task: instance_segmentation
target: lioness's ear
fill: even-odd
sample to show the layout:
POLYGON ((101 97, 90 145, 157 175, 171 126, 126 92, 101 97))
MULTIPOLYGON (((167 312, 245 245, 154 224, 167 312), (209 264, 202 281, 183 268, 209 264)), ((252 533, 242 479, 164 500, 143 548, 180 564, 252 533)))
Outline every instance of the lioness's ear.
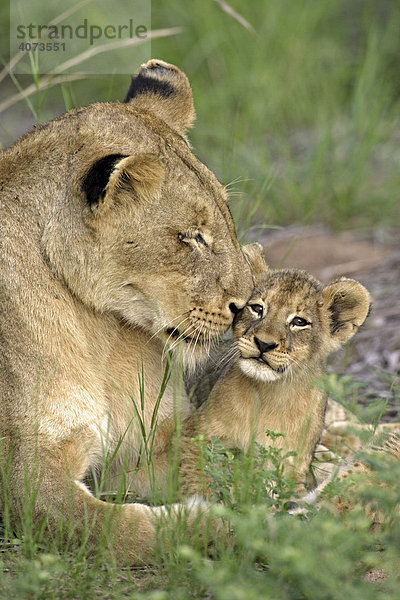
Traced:
POLYGON ((265 273, 269 270, 268 266, 265 261, 264 252, 262 245, 258 243, 251 243, 253 244, 248 244, 242 247, 243 252, 246 260, 250 266, 255 282, 259 277, 259 276, 265 273))
POLYGON ((102 158, 94 163, 83 180, 82 189, 85 194, 92 213, 100 214, 109 209, 121 195, 134 196, 139 199, 149 199, 155 196, 161 188, 164 175, 164 167, 156 155, 146 154, 126 157, 122 155, 114 154, 102 158))
POLYGON ((138 74, 132 81, 124 101, 145 109, 153 113, 183 136, 194 121, 195 115, 191 87, 185 74, 175 66, 162 61, 153 59, 140 67, 138 74))
POLYGON ((370 297, 368 292, 365 287, 358 282, 347 278, 342 278, 327 285, 322 291, 323 303, 327 311, 331 338, 339 345, 344 343, 352 337, 363 323, 368 315, 370 308, 370 297))

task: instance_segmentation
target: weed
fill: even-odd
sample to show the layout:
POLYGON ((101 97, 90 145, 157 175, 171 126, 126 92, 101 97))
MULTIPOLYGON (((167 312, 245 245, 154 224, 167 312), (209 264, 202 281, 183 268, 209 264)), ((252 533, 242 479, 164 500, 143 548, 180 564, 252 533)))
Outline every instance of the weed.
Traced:
MULTIPOLYGON (((336 228, 398 225, 399 153, 399 97, 398 58, 400 51, 400 6, 397 0, 336 0, 283 0, 279 2, 218 2, 194 0, 190 3, 153 1, 153 28, 182 31, 171 39, 153 39, 152 54, 177 64, 188 74, 193 87, 199 122, 190 137, 196 151, 224 182, 234 182, 235 190, 230 190, 232 210, 243 239, 266 224, 277 226, 299 221, 303 223, 324 222, 336 228)), ((95 557, 86 558, 84 538, 79 548, 69 546, 60 554, 58 541, 45 535, 39 523, 33 523, 32 506, 26 503, 22 531, 18 539, 10 526, 6 489, 0 533, 0 597, 6 599, 136 598, 142 600, 184 600, 194 598, 218 600, 264 599, 297 600, 395 600, 398 596, 398 560, 400 549, 400 527, 396 512, 400 493, 400 465, 392 461, 372 460, 376 483, 360 487, 357 508, 346 516, 336 513, 330 500, 344 488, 337 480, 325 491, 326 502, 319 511, 312 511, 307 522, 287 514, 285 506, 293 491, 283 474, 284 456, 272 449, 253 448, 248 454, 240 456, 224 451, 216 439, 204 449, 203 460, 217 506, 215 510, 231 524, 234 532, 233 544, 221 547, 212 561, 201 545, 182 544, 183 534, 161 543, 158 567, 120 571, 112 563, 104 545, 95 557), (376 501, 387 520, 381 528, 372 531, 361 504, 376 501), (366 575, 375 569, 385 573, 377 585, 366 575)), ((125 77, 89 78, 79 75, 42 76, 39 65, 33 62, 31 76, 16 77, 12 72, 17 56, 0 74, 6 97, 1 100, 3 145, 12 143, 28 125, 55 117, 62 108, 70 109, 93 101, 123 99, 128 84, 125 77)), ((323 384, 334 398, 353 409, 367 422, 377 423, 384 407, 378 404, 374 414, 365 416, 360 403, 360 384, 348 377, 329 376, 323 384)), ((142 438, 140 461, 153 481, 152 461, 154 434, 158 426, 156 409, 149 430, 143 429, 143 392, 132 410, 142 438)), ((94 485, 97 495, 116 491, 119 500, 125 500, 131 476, 122 475, 119 490, 108 490, 104 476, 94 485)), ((171 458, 171 498, 177 481, 177 458, 171 458)), ((389 388, 398 389, 398 379, 391 373, 385 374, 389 388)), ((103 473, 107 474, 116 456, 104 456, 103 473)), ((4 2, 0 8, 1 24, 7 21, 4 2)), ((104 55, 112 74, 115 70, 111 56, 104 55)), ((27 488, 34 488, 35 482, 27 481, 27 488)), ((7 463, 0 466, 7 473, 7 463)))

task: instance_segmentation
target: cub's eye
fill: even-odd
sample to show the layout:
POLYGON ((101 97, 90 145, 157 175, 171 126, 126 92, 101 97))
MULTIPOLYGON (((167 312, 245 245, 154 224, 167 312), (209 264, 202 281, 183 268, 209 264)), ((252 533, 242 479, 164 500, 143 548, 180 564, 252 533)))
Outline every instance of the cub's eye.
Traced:
POLYGON ((290 325, 293 327, 306 327, 306 326, 311 324, 310 322, 303 318, 299 317, 294 317, 291 322, 290 325))
POLYGON ((263 306, 259 304, 250 304, 249 307, 259 318, 261 318, 263 314, 263 306))

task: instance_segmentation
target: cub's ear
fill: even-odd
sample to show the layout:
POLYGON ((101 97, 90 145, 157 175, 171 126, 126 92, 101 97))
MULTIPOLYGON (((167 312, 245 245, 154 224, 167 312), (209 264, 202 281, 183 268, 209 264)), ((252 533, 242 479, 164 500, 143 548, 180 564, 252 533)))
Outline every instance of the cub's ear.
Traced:
POLYGON ((160 191, 164 176, 164 167, 156 155, 148 154, 133 156, 125 156, 117 154, 113 154, 103 157, 94 163, 85 176, 82 182, 82 188, 92 213, 96 215, 102 214, 112 207, 117 200, 121 201, 123 195, 145 200, 153 198, 160 191))
POLYGON ((336 346, 343 344, 351 338, 357 331, 359 327, 363 324, 369 313, 370 307, 370 297, 366 288, 357 281, 345 278, 342 278, 329 284, 322 290, 323 304, 327 312, 330 335, 336 346))
POLYGON ((262 245, 258 243, 251 243, 253 244, 248 244, 242 247, 242 250, 246 260, 250 266, 253 276, 254 281, 257 281, 258 278, 269 270, 268 266, 265 261, 264 252, 262 245))
POLYGON ((137 76, 133 78, 124 102, 133 104, 135 106, 148 110, 164 121, 183 136, 193 123, 195 116, 191 87, 185 74, 175 66, 162 61, 153 59, 141 66, 137 76))

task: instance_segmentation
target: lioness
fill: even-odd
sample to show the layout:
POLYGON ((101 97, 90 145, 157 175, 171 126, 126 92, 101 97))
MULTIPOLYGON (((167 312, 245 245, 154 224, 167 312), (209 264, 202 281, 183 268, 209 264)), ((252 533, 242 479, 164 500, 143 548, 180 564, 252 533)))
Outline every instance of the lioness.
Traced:
POLYGON ((293 269, 269 270, 264 259, 262 249, 257 243, 243 248, 252 265, 255 281, 255 289, 246 307, 235 317, 233 331, 235 339, 230 364, 217 381, 208 399, 195 414, 189 416, 184 424, 184 450, 182 454, 181 482, 183 493, 193 493, 199 489, 198 446, 189 440, 200 433, 207 439, 214 435, 227 448, 236 448, 246 451, 254 440, 265 447, 273 444, 297 455, 289 458, 290 468, 299 484, 303 483, 312 458, 313 451, 323 429, 326 394, 316 386, 316 379, 324 373, 326 357, 351 338, 366 319, 370 304, 369 294, 361 284, 353 280, 342 278, 324 286, 305 271, 293 269), (272 442, 266 435, 266 430, 274 430, 285 434, 272 442))
MULTIPOLYGON (((104 454, 114 457, 110 472, 118 472, 122 463, 135 467, 142 437, 133 404, 143 408, 143 426, 149 430, 165 372, 163 353, 165 338, 169 347, 180 344, 184 362, 196 364, 205 356, 211 339, 225 331, 252 293, 252 276, 236 237, 224 187, 192 153, 184 134, 195 118, 191 90, 187 77, 177 67, 155 59, 142 66, 131 86, 125 103, 97 103, 68 113, 31 131, 0 156, 0 437, 2 444, 0 507, 6 502, 15 524, 30 501, 35 521, 45 520, 49 528, 59 531, 62 518, 78 536, 88 521, 93 542, 97 540, 103 522, 116 515, 111 542, 120 562, 139 563, 152 559, 155 541, 154 516, 163 511, 140 504, 124 504, 120 509, 96 499, 84 483, 85 473, 101 467, 104 454)), ((187 415, 189 403, 182 393, 175 403, 172 379, 167 385, 157 411, 160 422, 175 413, 187 415)), ((154 452, 163 445, 165 437, 161 430, 154 443, 154 452)))

